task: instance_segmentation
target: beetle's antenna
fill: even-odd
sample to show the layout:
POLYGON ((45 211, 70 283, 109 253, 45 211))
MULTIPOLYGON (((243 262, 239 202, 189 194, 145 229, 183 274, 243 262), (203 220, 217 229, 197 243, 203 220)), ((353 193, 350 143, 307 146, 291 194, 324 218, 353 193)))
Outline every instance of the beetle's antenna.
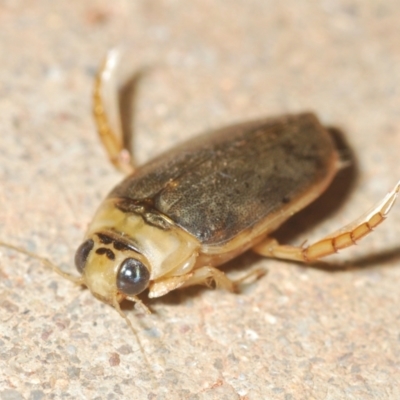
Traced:
POLYGON ((26 255, 31 258, 38 260, 47 267, 51 269, 59 275, 68 280, 76 284, 80 285, 84 284, 83 278, 75 276, 64 271, 59 267, 46 258, 38 255, 23 248, 1 241, 0 242, 0 246, 26 255))

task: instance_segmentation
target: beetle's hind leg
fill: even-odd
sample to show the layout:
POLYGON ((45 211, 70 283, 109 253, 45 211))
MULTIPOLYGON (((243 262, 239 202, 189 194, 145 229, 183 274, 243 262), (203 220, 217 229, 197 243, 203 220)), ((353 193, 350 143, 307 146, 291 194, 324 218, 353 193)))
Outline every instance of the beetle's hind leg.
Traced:
POLYGON ((340 250, 356 244, 358 240, 367 235, 386 218, 394 203, 400 190, 400 182, 398 182, 392 191, 385 196, 380 202, 356 220, 337 231, 314 243, 305 247, 299 247, 287 245, 280 245, 275 239, 269 238, 254 247, 253 250, 257 253, 264 256, 306 262, 311 262, 332 254, 336 253, 340 250))
POLYGON ((132 129, 124 123, 123 115, 128 114, 122 112, 120 105, 120 98, 126 87, 132 92, 134 92, 133 87, 141 73, 134 74, 127 79, 120 69, 127 66, 122 65, 122 48, 115 48, 108 52, 104 61, 96 76, 93 92, 93 112, 99 136, 106 150, 111 161, 117 169, 126 174, 128 174, 134 171, 134 162, 132 144, 132 129))
POLYGON ((194 270, 189 279, 188 279, 180 286, 181 288, 196 285, 203 285, 211 287, 214 283, 216 287, 227 290, 231 292, 236 292, 236 286, 235 282, 228 278, 223 272, 218 269, 214 267, 209 266, 205 266, 194 270))

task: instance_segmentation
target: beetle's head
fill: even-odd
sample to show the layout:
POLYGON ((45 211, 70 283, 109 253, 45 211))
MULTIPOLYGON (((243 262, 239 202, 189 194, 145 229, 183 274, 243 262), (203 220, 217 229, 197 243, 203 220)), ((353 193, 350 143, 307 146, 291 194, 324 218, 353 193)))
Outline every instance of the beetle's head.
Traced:
POLYGON ((75 263, 77 270, 81 273, 84 283, 95 296, 103 301, 115 305, 115 301, 119 302, 126 298, 133 298, 147 288, 150 282, 150 267, 148 262, 145 257, 136 250, 133 245, 127 242, 117 234, 105 232, 99 232, 91 235, 83 242, 77 250, 75 256, 75 263))

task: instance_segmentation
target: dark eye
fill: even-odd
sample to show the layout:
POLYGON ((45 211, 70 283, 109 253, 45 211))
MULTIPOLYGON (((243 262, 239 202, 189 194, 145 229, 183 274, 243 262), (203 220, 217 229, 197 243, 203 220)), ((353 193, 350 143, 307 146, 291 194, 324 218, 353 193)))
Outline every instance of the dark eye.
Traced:
POLYGON ((94 243, 92 239, 88 239, 82 244, 80 246, 77 250, 75 256, 75 264, 78 271, 82 274, 86 263, 87 258, 94 245, 94 243))
POLYGON ((131 258, 126 258, 122 263, 117 276, 117 286, 119 290, 123 293, 127 295, 136 295, 140 293, 147 288, 150 278, 150 274, 148 270, 145 265, 138 260, 131 258))

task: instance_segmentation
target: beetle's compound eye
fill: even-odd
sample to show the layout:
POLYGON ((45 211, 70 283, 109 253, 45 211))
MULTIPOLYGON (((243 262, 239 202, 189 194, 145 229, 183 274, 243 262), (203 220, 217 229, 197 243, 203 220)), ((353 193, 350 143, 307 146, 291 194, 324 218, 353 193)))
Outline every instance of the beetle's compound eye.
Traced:
POLYGON ((150 279, 150 275, 149 271, 143 263, 136 259, 132 258, 126 258, 122 263, 117 276, 117 286, 119 290, 123 293, 127 295, 136 295, 140 293, 147 288, 150 279))
POLYGON ((94 245, 94 241, 91 239, 89 239, 80 245, 76 252, 75 257, 75 264, 78 271, 82 274, 86 263, 87 258, 94 245))

